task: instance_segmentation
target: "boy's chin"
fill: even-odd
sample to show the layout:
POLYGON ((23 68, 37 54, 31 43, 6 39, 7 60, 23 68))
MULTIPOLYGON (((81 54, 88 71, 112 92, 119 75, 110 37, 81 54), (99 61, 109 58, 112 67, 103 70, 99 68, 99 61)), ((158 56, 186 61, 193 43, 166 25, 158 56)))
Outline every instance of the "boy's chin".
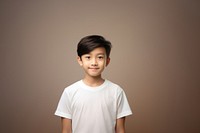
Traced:
POLYGON ((101 74, 89 74, 89 76, 93 78, 97 78, 101 77, 101 74))

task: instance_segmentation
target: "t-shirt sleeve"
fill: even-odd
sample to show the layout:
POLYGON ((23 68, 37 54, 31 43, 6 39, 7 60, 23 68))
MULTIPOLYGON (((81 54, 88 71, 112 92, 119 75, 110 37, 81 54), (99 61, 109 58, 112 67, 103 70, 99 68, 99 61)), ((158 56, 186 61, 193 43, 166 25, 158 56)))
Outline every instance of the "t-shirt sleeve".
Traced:
POLYGON ((130 115, 132 115, 132 112, 127 99, 125 92, 122 90, 119 94, 117 100, 117 119, 123 117, 130 115))
POLYGON ((57 108, 55 112, 55 115, 66 118, 71 119, 72 119, 71 110, 71 105, 70 98, 66 90, 67 89, 65 89, 61 96, 61 97, 58 104, 57 108))

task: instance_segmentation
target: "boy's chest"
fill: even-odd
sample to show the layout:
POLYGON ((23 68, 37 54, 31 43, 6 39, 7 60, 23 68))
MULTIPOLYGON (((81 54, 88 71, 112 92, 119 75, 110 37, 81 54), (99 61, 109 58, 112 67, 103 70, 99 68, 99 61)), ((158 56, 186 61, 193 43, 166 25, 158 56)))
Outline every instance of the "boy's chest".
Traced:
POLYGON ((71 107, 72 111, 81 111, 85 113, 88 112, 93 112, 98 111, 104 109, 108 109, 106 110, 111 111, 115 110, 116 106, 116 99, 115 94, 113 94, 109 92, 105 91, 99 92, 85 92, 79 91, 81 92, 77 92, 71 100, 71 107))

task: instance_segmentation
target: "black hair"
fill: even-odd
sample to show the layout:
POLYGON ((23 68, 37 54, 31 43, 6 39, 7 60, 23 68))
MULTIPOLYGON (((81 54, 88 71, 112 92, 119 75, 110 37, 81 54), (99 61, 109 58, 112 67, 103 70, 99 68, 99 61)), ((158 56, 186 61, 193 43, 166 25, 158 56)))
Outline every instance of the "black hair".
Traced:
POLYGON ((82 55, 90 53, 90 52, 96 48, 100 47, 104 47, 106 51, 107 58, 109 58, 111 49, 112 47, 112 43, 111 45, 110 41, 107 40, 103 37, 99 35, 91 35, 87 36, 81 39, 77 46, 77 53, 80 58, 81 58, 82 55))

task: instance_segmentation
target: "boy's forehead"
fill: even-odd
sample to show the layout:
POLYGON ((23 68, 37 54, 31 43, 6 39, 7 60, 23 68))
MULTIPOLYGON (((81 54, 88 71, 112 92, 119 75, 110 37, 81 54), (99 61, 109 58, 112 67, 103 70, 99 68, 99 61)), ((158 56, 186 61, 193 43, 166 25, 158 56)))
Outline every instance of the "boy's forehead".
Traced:
POLYGON ((106 51, 104 47, 99 47, 94 49, 89 53, 87 54, 106 54, 106 51))

